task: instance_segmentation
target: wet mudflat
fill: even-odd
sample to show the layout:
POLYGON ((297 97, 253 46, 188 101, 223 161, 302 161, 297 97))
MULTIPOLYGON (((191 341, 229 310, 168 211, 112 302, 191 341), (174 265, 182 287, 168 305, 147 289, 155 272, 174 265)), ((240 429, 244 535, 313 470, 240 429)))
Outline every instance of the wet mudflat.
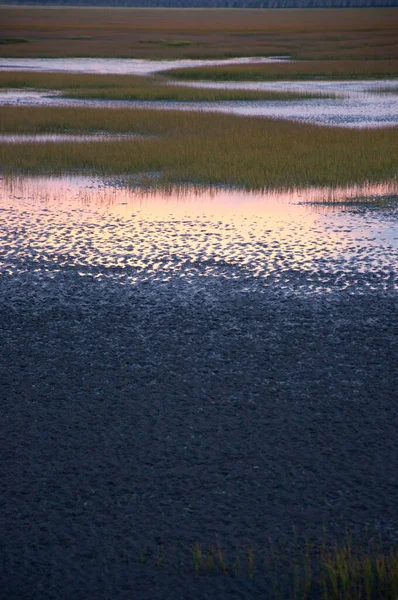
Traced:
POLYGON ((259 554, 270 538, 286 550, 306 539, 342 539, 348 526, 360 540, 367 530, 387 543, 398 541, 396 460, 398 445, 396 409, 398 340, 396 284, 398 249, 394 184, 334 192, 318 190, 263 195, 224 190, 187 189, 169 193, 139 191, 128 182, 74 177, 5 179, 1 180, 1 377, 3 454, 2 469, 2 593, 5 598, 171 598, 209 598, 264 598, 270 589, 260 565, 254 578, 217 574, 194 577, 187 556, 178 569, 156 567, 156 551, 161 547, 183 553, 192 543, 218 543, 226 549, 250 543, 259 554), (147 545, 151 559, 144 565, 139 558, 147 545), (339 204, 347 197, 364 199, 360 204, 339 204))

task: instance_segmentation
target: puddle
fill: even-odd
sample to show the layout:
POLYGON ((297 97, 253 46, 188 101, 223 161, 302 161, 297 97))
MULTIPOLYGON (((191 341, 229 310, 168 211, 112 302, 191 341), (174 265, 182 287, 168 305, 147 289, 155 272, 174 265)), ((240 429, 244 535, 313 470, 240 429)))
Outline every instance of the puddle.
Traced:
POLYGON ((160 282, 176 285, 183 282, 196 294, 209 281, 232 281, 240 293, 270 289, 278 292, 308 294, 346 290, 351 292, 392 290, 396 288, 395 275, 398 262, 398 230, 396 226, 398 203, 392 202, 385 208, 350 204, 348 209, 338 205, 343 199, 397 194, 397 184, 389 184, 332 190, 320 188, 262 193, 194 187, 168 191, 147 191, 129 186, 128 181, 71 176, 67 177, 25 177, 0 179, 0 203, 1 219, 0 238, 1 270, 16 278, 35 273, 37 277, 51 278, 71 270, 96 280, 111 279, 125 285, 160 282), (329 204, 316 204, 323 200, 329 204))

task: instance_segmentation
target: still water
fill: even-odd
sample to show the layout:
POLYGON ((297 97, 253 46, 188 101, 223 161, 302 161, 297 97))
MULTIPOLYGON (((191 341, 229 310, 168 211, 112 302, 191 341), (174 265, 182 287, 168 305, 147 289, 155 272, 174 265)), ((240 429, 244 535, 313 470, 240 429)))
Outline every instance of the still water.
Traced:
POLYGON ((207 281, 232 281, 241 293, 269 289, 284 293, 312 294, 322 292, 392 291, 397 288, 396 275, 398 257, 397 200, 390 196, 397 193, 397 183, 331 190, 319 188, 251 193, 237 190, 191 187, 159 191, 139 189, 127 180, 103 179, 78 176, 59 177, 38 177, 4 178, 0 180, 0 268, 3 273, 22 278, 28 273, 50 280, 58 273, 72 270, 83 278, 114 280, 123 285, 136 285, 153 282, 186 283, 194 293, 201 293, 207 281), (356 205, 353 200, 359 198, 364 200, 356 205))
MULTIPOLYGON (((176 83, 172 85, 185 85, 210 88, 259 90, 266 91, 292 91, 335 94, 337 98, 287 101, 213 102, 145 102, 65 99, 55 92, 26 90, 9 90, 0 92, 0 105, 37 106, 72 106, 150 108, 166 110, 204 111, 219 112, 241 115, 281 118, 325 125, 334 125, 346 127, 382 127, 398 125, 398 95, 390 94, 378 94, 377 89, 381 87, 397 87, 398 80, 366 81, 330 81, 317 79, 313 81, 291 82, 230 82, 214 83, 210 82, 176 83)), ((226 64, 241 64, 283 61, 286 57, 272 58, 238 58, 222 60, 151 61, 147 60, 71 58, 67 59, 0 59, 0 70, 13 71, 30 70, 38 72, 101 73, 147 75, 173 68, 226 64)))
POLYGON ((182 68, 238 64, 270 63, 284 61, 288 57, 245 57, 243 58, 219 59, 208 60, 192 59, 170 60, 93 58, 8 58, 0 58, 0 70, 30 70, 40 72, 58 72, 81 73, 111 74, 147 75, 175 68, 182 68))
POLYGON ((206 102, 137 101, 89 100, 63 98, 61 93, 52 91, 18 90, 0 91, 0 105, 25 106, 57 106, 107 108, 150 108, 160 110, 172 110, 218 112, 237 115, 279 118, 323 125, 360 128, 367 127, 385 127, 398 125, 398 95, 377 93, 378 87, 397 86, 398 80, 392 80, 388 82, 382 81, 321 82, 309 81, 298 83, 292 82, 248 83, 226 83, 221 84, 201 83, 183 83, 195 87, 217 87, 225 89, 241 89, 271 91, 297 91, 315 93, 319 92, 337 94, 337 98, 300 99, 285 101, 228 101, 206 102))

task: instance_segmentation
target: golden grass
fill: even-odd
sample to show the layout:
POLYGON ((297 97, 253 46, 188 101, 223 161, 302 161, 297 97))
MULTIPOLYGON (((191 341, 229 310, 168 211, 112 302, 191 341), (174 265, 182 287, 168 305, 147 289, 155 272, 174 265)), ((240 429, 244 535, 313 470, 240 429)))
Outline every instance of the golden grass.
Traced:
POLYGON ((222 547, 219 543, 206 545, 196 542, 178 554, 175 548, 169 549, 163 545, 151 553, 147 547, 139 553, 138 560, 142 565, 153 566, 178 573, 198 577, 219 575, 267 581, 267 598, 277 600, 288 598, 306 600, 318 599, 329 600, 395 600, 398 596, 398 553, 396 548, 383 549, 372 539, 366 546, 360 545, 353 547, 351 537, 347 534, 347 539, 342 543, 330 547, 323 540, 319 549, 307 542, 302 550, 297 549, 287 554, 274 546, 271 541, 261 552, 250 544, 233 548, 222 547))
POLYGON ((398 29, 398 8, 343 9, 282 9, 148 9, 126 8, 71 8, 1 7, 0 12, 0 37, 25 39, 29 43, 9 44, 0 47, 1 56, 29 57, 96 56, 142 58, 204 58, 208 57, 289 55, 302 59, 398 59, 397 33, 398 29))
POLYGON ((5 107, 1 110, 0 127, 6 132, 81 132, 94 131, 127 132, 151 136, 147 139, 80 143, 26 143, 22 152, 18 145, 6 144, 0 145, 0 162, 3 172, 64 172, 84 170, 99 173, 119 173, 156 172, 161 174, 159 184, 172 183, 196 183, 239 186, 254 189, 273 187, 320 185, 332 186, 369 181, 382 181, 396 177, 398 170, 398 128, 374 130, 347 130, 258 118, 243 118, 229 115, 192 113, 173 111, 57 108, 5 107))
POLYGON ((55 73, 12 72, 0 71, 0 88, 38 89, 63 91, 65 96, 77 98, 87 98, 121 100, 157 101, 161 100, 176 101, 203 101, 278 100, 293 100, 305 98, 328 98, 336 96, 324 94, 285 92, 269 92, 238 90, 197 89, 183 86, 168 85, 167 80, 159 76, 146 77, 140 76, 55 73))
POLYGON ((329 79, 378 79, 398 77, 398 60, 387 60, 371 61, 349 60, 343 61, 331 60, 329 61, 304 61, 286 62, 250 65, 235 65, 178 69, 168 70, 164 74, 171 77, 186 80, 237 81, 241 80, 246 81, 284 80, 324 78, 329 79))

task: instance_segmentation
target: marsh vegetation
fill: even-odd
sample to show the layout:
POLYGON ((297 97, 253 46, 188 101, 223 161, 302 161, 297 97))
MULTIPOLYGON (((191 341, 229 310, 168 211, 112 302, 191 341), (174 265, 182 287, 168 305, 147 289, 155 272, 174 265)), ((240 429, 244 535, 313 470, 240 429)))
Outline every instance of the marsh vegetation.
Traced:
POLYGON ((299 21, 295 10, 220 9, 201 10, 157 9, 112 9, 112 14, 105 8, 67 8, 1 7, 0 18, 4 37, 24 39, 30 43, 2 46, 1 56, 28 57, 72 57, 91 56, 137 58, 218 58, 236 56, 289 56, 301 60, 382 60, 398 58, 397 34, 398 30, 397 8, 355 9, 301 9, 299 21))
POLYGON ((267 91, 232 90, 200 89, 189 87, 170 85, 167 79, 161 76, 106 75, 96 74, 42 73, 0 71, 0 89, 32 89, 62 91, 64 96, 74 98, 150 101, 179 101, 183 102, 194 101, 205 101, 209 102, 222 101, 230 101, 291 100, 319 98, 335 98, 334 94, 267 91))
POLYGON ((398 60, 345 60, 341 61, 335 60, 316 60, 312 61, 303 61, 283 62, 264 64, 217 66, 182 69, 174 69, 164 73, 174 78, 186 80, 235 81, 260 81, 322 79, 328 80, 333 79, 345 80, 360 79, 377 79, 394 78, 398 76, 398 60))
POLYGON ((353 544, 352 536, 348 535, 343 543, 331 545, 324 541, 317 545, 307 541, 303 550, 291 549, 288 553, 269 540, 265 544, 263 550, 255 549, 250 543, 229 548, 219 542, 211 543, 207 545, 196 542, 180 552, 173 546, 169 547, 162 545, 155 548, 143 547, 135 559, 141 564, 196 577, 223 576, 253 580, 261 578, 266 581, 268 587, 267 598, 278 600, 288 598, 306 600, 322 598, 324 600, 369 600, 382 598, 386 600, 395 600, 398 593, 398 554, 395 548, 383 549, 373 537, 365 544, 353 544))
POLYGON ((159 183, 177 183, 181 182, 237 186, 256 189, 267 187, 322 185, 335 185, 371 181, 383 181, 395 177, 398 169, 398 157, 395 150, 398 142, 398 130, 394 128, 371 130, 352 130, 303 124, 260 118, 246 118, 210 113, 205 114, 173 111, 72 108, 2 107, 0 124, 4 133, 67 133, 102 132, 138 134, 153 138, 80 144, 62 143, 56 145, 27 143, 22 154, 19 148, 8 145, 0 146, 0 159, 3 172, 63 172, 84 170, 99 173, 115 173, 154 172, 162 174, 159 183))

